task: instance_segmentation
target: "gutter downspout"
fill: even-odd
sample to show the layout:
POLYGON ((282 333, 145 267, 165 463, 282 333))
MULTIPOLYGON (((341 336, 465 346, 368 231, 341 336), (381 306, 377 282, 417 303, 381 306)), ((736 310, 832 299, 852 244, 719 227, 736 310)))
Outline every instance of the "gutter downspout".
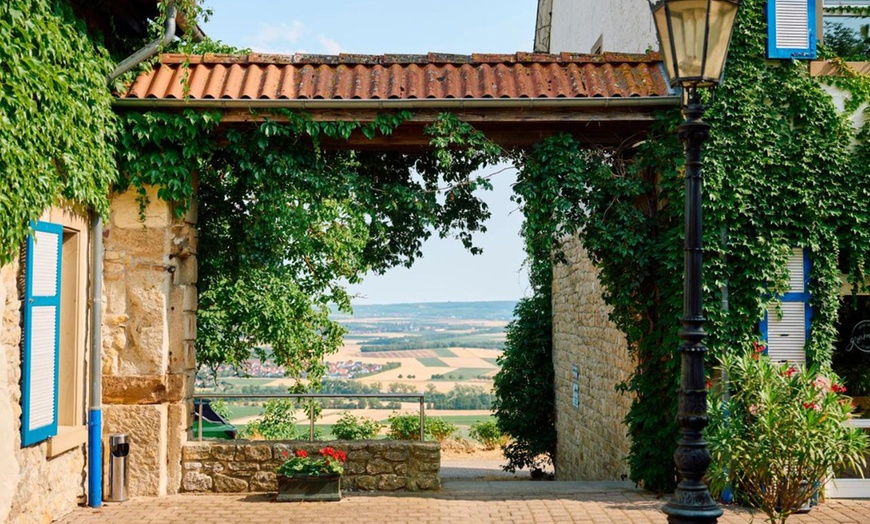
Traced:
POLYGON ((88 417, 88 506, 93 507, 100 507, 102 503, 102 439, 101 401, 102 393, 101 382, 102 310, 103 248, 103 227, 102 219, 99 213, 94 213, 95 217, 92 221, 91 235, 93 240, 92 282, 91 290, 92 324, 91 328, 92 346, 90 369, 91 384, 88 417))
MULTIPOLYGON (((92 283, 91 289, 92 319, 92 345, 90 359, 90 380, 88 420, 88 506, 93 507, 100 507, 102 503, 103 472, 102 467, 102 411, 101 407, 102 393, 101 381, 102 351, 102 298, 103 264, 104 251, 103 246, 103 223, 100 214, 96 212, 92 222, 91 234, 93 242, 92 283)), ((106 78, 109 86, 120 76, 156 54, 163 47, 169 44, 176 35, 176 26, 177 8, 173 0, 168 4, 163 38, 156 39, 121 62, 106 78)))
POLYGON ((116 79, 123 74, 131 70, 142 62, 154 56, 163 47, 169 45, 176 34, 176 26, 177 8, 174 1, 171 1, 167 8, 163 37, 154 40, 119 63, 113 71, 107 76, 107 84, 111 84, 116 79))

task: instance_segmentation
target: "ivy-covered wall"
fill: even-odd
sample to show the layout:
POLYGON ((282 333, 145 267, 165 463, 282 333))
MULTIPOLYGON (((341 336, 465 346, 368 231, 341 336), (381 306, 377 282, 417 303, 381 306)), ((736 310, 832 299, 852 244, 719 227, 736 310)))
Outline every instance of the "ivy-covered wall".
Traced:
POLYGON ((116 119, 111 107, 112 96, 106 85, 106 77, 113 65, 107 52, 93 41, 82 22, 75 18, 69 6, 63 0, 21 0, 0 4, 0 173, 0 264, 9 263, 27 234, 29 221, 37 218, 50 205, 78 204, 102 213, 107 211, 109 189, 117 174, 113 141, 116 134, 116 119))
POLYGON ((73 509, 85 494, 84 447, 80 442, 64 452, 45 442, 22 449, 20 435, 21 284, 17 257, 31 220, 36 220, 51 208, 74 209, 85 214, 92 209, 105 214, 108 208, 109 189, 117 174, 114 143, 117 125, 105 79, 113 64, 107 52, 93 40, 82 22, 75 17, 66 2, 59 0, 21 0, 0 3, 0 288, 0 354, 5 362, 0 368, 0 492, 0 522, 49 522, 73 509))
MULTIPOLYGON (((704 243, 705 247, 704 288, 710 362, 723 353, 747 351, 760 336, 759 323, 768 307, 787 286, 785 263, 792 247, 804 247, 813 261, 809 288, 813 312, 811 336, 806 347, 809 362, 830 366, 839 304, 841 269, 856 283, 863 282, 870 248, 870 182, 867 127, 854 130, 848 115, 840 112, 822 84, 826 82, 850 87, 857 101, 845 106, 853 111, 866 98, 867 77, 848 75, 848 81, 810 77, 807 63, 765 60, 766 28, 765 3, 761 0, 744 0, 736 27, 724 84, 717 89, 704 118, 712 125, 711 139, 705 145, 704 243)), ((547 198, 525 200, 526 234, 550 236, 578 235, 599 270, 605 299, 612 308, 611 319, 624 332, 638 368, 618 389, 634 397, 625 425, 632 442, 628 459, 632 479, 651 489, 668 490, 674 486, 673 450, 679 437, 675 420, 679 361, 676 353, 682 304, 683 246, 683 152, 675 131, 681 116, 675 112, 664 114, 646 142, 617 152, 591 149, 564 137, 551 138, 538 146, 525 159, 520 178, 547 198)))

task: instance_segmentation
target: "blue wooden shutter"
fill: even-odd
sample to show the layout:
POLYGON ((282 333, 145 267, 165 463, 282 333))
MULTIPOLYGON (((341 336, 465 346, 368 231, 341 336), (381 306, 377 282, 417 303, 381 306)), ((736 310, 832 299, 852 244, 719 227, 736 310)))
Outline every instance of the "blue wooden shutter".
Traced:
POLYGON ((58 349, 59 342, 61 251, 63 230, 61 225, 39 222, 34 225, 34 232, 27 241, 22 370, 22 445, 27 446, 39 442, 57 434, 58 349))
POLYGON ((816 0, 768 0, 768 58, 775 59, 815 59, 817 55, 816 21, 816 0))
POLYGON ((760 326, 763 339, 767 342, 767 352, 772 361, 777 362, 785 361, 802 364, 806 362, 805 345, 809 337, 811 326, 812 310, 810 304, 810 295, 807 291, 810 269, 810 262, 803 249, 794 249, 788 262, 789 278, 789 291, 782 296, 780 305, 781 317, 776 305, 770 305, 760 326))

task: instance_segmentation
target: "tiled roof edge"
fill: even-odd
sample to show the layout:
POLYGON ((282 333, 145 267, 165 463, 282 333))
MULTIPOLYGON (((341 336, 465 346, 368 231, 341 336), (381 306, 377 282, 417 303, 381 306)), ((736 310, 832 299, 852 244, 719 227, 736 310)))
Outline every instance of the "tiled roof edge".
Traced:
POLYGON ((377 55, 355 54, 324 55, 296 53, 291 55, 254 53, 244 55, 216 54, 211 53, 202 55, 164 54, 160 56, 160 63, 168 65, 189 63, 194 64, 257 64, 261 65, 312 64, 334 65, 343 64, 362 65, 427 64, 477 64, 510 63, 648 63, 661 61, 661 55, 656 52, 640 54, 606 52, 602 54, 561 53, 553 54, 518 52, 513 54, 475 53, 469 55, 430 53, 426 55, 406 54, 391 54, 377 55))

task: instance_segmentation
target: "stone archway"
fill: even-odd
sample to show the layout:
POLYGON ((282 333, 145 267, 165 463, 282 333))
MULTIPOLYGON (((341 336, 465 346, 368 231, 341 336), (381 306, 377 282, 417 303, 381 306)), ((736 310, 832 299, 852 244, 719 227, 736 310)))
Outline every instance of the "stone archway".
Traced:
MULTIPOLYGON (((241 127, 273 117, 269 109, 292 109, 307 112, 314 120, 371 122, 380 114, 408 109, 412 116, 390 136, 370 140, 356 131, 347 142, 323 142, 323 147, 402 151, 425 149, 429 140, 422 130, 442 112, 451 111, 504 147, 526 147, 560 131, 571 133, 588 143, 611 146, 641 141, 660 110, 677 106, 679 101, 665 84, 658 55, 591 55, 518 53, 514 55, 487 55, 279 56, 165 55, 152 71, 144 73, 114 102, 117 111, 221 110, 221 127, 241 127), (188 97, 181 81, 189 79, 188 97)), ((197 252, 196 207, 180 218, 151 191, 143 222, 139 217, 139 205, 133 193, 113 196, 111 217, 104 231, 105 243, 103 365, 104 438, 117 431, 132 435, 130 491, 134 495, 161 495, 178 492, 182 476, 181 452, 188 435, 195 370, 197 252)))

